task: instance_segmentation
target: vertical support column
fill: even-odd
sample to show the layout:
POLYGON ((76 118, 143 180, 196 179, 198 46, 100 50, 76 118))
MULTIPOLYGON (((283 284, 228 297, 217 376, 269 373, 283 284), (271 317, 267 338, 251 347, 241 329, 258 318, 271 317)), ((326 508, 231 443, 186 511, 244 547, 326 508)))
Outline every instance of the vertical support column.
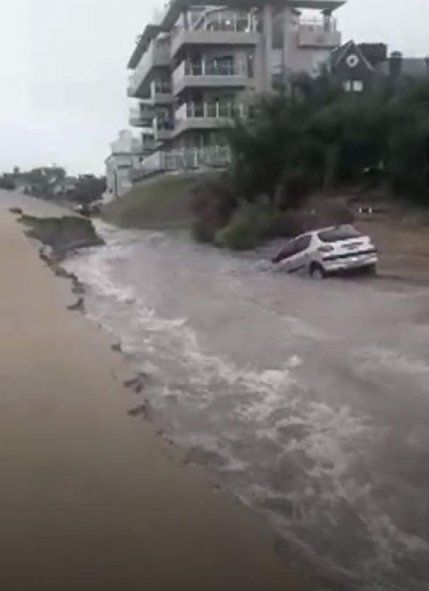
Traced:
POLYGON ((182 19, 183 25, 185 31, 188 31, 190 27, 189 26, 189 18, 188 13, 187 11, 183 11, 182 15, 182 19))
POLYGON ((285 7, 283 10, 283 39, 282 62, 282 70, 283 84, 285 89, 287 89, 289 82, 288 71, 288 67, 293 67, 292 61, 294 56, 292 54, 295 48, 290 45, 295 43, 292 36, 292 31, 291 29, 292 25, 291 21, 293 17, 292 9, 285 7))
POLYGON ((255 60, 255 89, 258 94, 270 93, 272 87, 272 57, 273 35, 273 9, 271 4, 267 3, 263 7, 260 14, 262 28, 260 41, 256 49, 255 60))
POLYGON ((273 8, 271 4, 266 4, 263 9, 263 26, 264 48, 264 92, 270 92, 272 87, 272 59, 273 37, 273 8))

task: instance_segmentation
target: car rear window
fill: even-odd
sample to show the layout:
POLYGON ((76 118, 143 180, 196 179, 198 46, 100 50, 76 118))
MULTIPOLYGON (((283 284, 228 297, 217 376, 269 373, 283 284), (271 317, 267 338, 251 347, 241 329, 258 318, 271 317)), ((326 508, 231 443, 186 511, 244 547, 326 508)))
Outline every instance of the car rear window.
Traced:
POLYGON ((343 226, 336 228, 319 232, 318 236, 320 240, 327 243, 332 243, 352 239, 358 238, 362 237, 362 234, 352 226, 343 226))

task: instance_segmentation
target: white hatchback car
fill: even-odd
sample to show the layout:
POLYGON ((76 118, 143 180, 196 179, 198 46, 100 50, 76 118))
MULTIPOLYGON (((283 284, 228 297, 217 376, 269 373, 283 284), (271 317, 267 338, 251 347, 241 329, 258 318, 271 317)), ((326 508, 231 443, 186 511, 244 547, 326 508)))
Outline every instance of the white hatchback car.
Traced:
POLYGON ((290 241, 282 251, 271 262, 279 265, 290 273, 305 271, 312 277, 316 279, 322 279, 328 275, 359 268, 366 269, 370 272, 375 272, 378 259, 377 250, 369 237, 361 234, 357 229, 350 225, 335 226, 310 232, 301 235, 290 241))

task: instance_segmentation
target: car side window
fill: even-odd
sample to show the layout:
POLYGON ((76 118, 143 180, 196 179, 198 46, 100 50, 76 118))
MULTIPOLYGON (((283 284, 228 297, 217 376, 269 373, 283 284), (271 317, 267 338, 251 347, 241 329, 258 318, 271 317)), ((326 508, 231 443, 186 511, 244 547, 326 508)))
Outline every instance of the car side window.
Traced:
POLYGON ((283 248, 279 256, 279 260, 283 260, 288 258, 294 255, 296 251, 296 241, 292 240, 283 248))
POLYGON ((310 246, 311 241, 311 237, 312 236, 309 235, 298 238, 295 242, 294 245, 295 250, 294 254, 298 254, 304 251, 310 246))
POLYGON ((310 245, 311 241, 311 236, 304 236, 290 241, 286 246, 274 260, 275 262, 279 262, 285 260, 302 252, 310 245))

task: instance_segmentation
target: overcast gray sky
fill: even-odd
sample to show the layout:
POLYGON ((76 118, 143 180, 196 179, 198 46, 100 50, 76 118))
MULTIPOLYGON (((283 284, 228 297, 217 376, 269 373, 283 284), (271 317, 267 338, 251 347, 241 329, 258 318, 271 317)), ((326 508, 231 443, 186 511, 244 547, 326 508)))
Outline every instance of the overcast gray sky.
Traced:
MULTIPOLYGON (((164 0, 0 0, 2 11, 0 42, 1 84, 0 101, 0 172, 18 165, 23 168, 52 163, 63 165, 72 173, 90 171, 101 173, 110 143, 119 129, 127 126, 128 102, 125 94, 127 77, 126 64, 136 37, 151 18, 155 8, 163 4, 164 0)), ((348 0, 348 4, 337 13, 346 39, 387 41, 391 47, 413 55, 429 56, 429 0, 348 0)))

